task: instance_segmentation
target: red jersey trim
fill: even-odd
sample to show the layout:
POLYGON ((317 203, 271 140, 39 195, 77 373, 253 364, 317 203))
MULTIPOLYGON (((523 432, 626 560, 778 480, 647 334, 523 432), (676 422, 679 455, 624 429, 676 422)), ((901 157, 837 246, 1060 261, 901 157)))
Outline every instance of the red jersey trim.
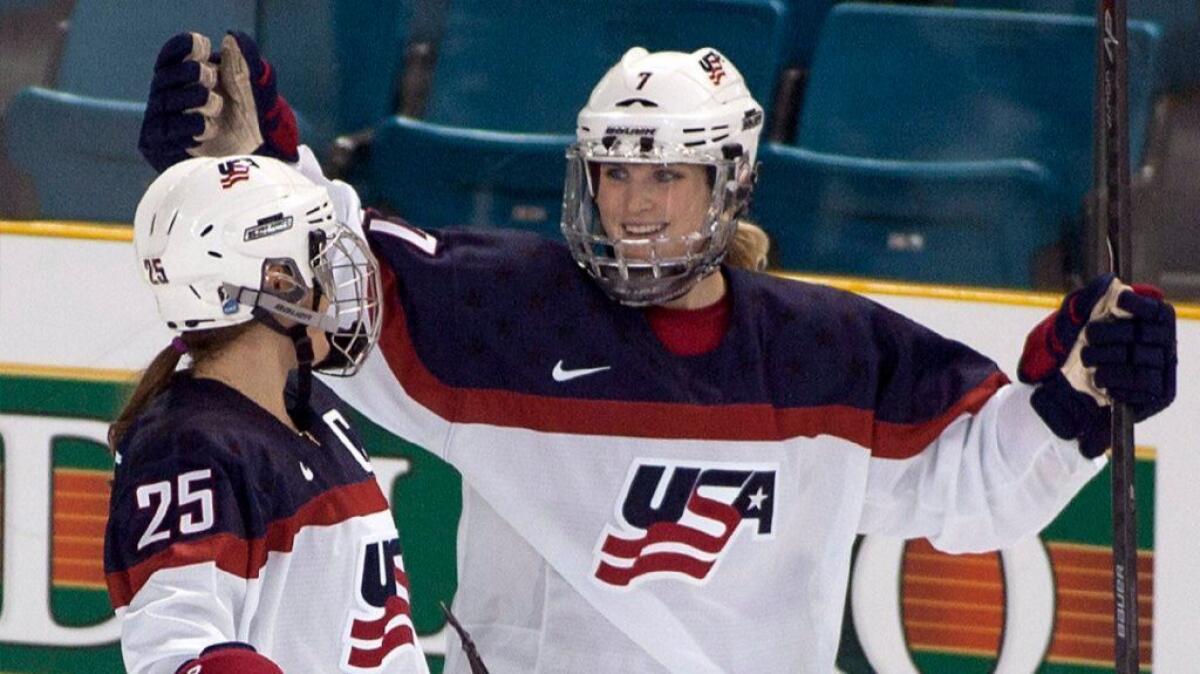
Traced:
POLYGON ((270 552, 292 552, 295 536, 305 527, 330 526, 357 517, 389 510, 389 505, 374 479, 373 475, 360 482, 332 489, 312 499, 291 516, 270 523, 263 537, 248 540, 230 533, 221 533, 191 541, 177 543, 123 571, 109 573, 105 576, 113 609, 128 605, 154 573, 162 569, 214 562, 223 571, 245 579, 257 578, 270 552))
POLYGON ((677 403, 598 400, 559 398, 495 389, 450 387, 435 377, 420 360, 412 342, 392 269, 380 266, 386 304, 379 345, 392 373, 410 397, 446 421, 531 429, 540 432, 607 436, 730 441, 779 441, 797 437, 836 436, 870 449, 873 457, 902 460, 916 455, 932 442, 950 422, 962 414, 976 412, 1009 379, 1001 372, 993 373, 940 416, 922 423, 904 424, 876 421, 873 411, 838 405, 802 408, 777 408, 767 404, 741 404, 712 406, 677 403))

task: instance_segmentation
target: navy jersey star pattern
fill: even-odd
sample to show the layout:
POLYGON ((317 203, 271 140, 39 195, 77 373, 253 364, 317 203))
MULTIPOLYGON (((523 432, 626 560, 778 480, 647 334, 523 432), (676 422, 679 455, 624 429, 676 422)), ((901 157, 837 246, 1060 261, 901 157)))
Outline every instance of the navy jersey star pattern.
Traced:
POLYGON ((122 645, 127 669, 133 674, 171 672, 210 645, 233 641, 249 643, 288 672, 425 672, 425 663, 413 631, 399 541, 387 502, 373 475, 367 455, 333 395, 323 385, 315 384, 311 404, 316 420, 308 434, 301 436, 250 400, 221 383, 180 372, 142 414, 120 443, 105 543, 105 565, 111 600, 122 622, 122 645))
MULTIPOLYGON (((375 217, 368 222, 368 237, 383 269, 386 310, 380 348, 357 377, 336 383, 337 392, 377 422, 440 455, 460 469, 464 479, 456 611, 494 672, 829 672, 833 668, 855 534, 925 537, 947 552, 994 549, 1039 531, 1098 469, 1070 442, 1055 437, 1029 405, 1031 387, 1012 383, 986 358, 864 298, 827 288, 726 268, 732 310, 728 332, 715 350, 700 356, 674 356, 659 343, 641 311, 612 303, 578 269, 563 245, 518 232, 443 230, 433 234, 375 217)), ((445 671, 464 674, 468 664, 450 647, 445 671)))

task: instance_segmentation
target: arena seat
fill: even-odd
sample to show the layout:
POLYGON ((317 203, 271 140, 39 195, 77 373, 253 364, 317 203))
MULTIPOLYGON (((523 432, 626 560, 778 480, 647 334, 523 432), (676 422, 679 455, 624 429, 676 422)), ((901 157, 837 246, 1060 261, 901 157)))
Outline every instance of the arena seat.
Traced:
POLYGON ((413 8, 414 0, 356 0, 350 3, 331 0, 258 0, 257 38, 268 59, 277 64, 280 91, 309 124, 304 140, 316 149, 325 147, 339 134, 367 129, 396 111, 394 105, 405 40, 413 8))
POLYGON ((761 150, 762 172, 751 214, 773 238, 774 264, 784 269, 821 273, 902 279, 913 281, 1021 288, 1034 286, 1034 257, 1058 243, 1062 235, 1060 224, 1069 214, 1062 209, 1061 185, 1047 169, 1033 161, 1013 159, 947 162, 916 162, 857 158, 824 154, 790 146, 766 143, 761 150))
POLYGON ((142 112, 158 47, 183 26, 215 36, 229 27, 254 28, 254 5, 236 0, 219 0, 209 3, 165 3, 140 0, 115 3, 98 0, 80 0, 75 5, 54 90, 28 87, 13 98, 6 113, 8 155, 13 164, 30 176, 37 190, 41 218, 130 221, 138 199, 156 173, 141 158, 136 148, 142 112))
MULTIPOLYGON (((1161 64, 1162 78, 1158 83, 1168 89, 1182 89, 1200 86, 1200 3, 1183 0, 1129 0, 1128 5, 1129 18, 1161 24, 1163 31, 1163 44, 1161 50, 1161 64)), ((1095 0, 958 0, 959 7, 1070 14, 1093 16, 1096 10, 1095 0)))
POLYGON ((557 236, 561 210, 566 148, 573 140, 573 135, 519 134, 452 127, 396 116, 377 129, 372 147, 372 173, 388 178, 375 184, 377 202, 422 227, 469 226, 496 226, 526 229, 548 236, 557 236))
MULTIPOLYGON (((857 157, 919 161, 968 161, 1016 158, 1030 159, 1044 166, 1062 181, 1077 208, 1091 185, 1094 70, 1094 19, 1077 16, 850 3, 837 6, 825 22, 798 128, 796 145, 817 152, 857 157)), ((1140 158, 1152 109, 1152 84, 1161 32, 1155 24, 1130 22, 1130 127, 1132 158, 1140 158)))
POLYGON ((692 51, 706 45, 720 49, 738 66, 753 92, 767 110, 786 48, 787 9, 781 0, 632 0, 616 3, 527 0, 499 4, 486 0, 455 0, 449 7, 425 117, 429 121, 452 126, 529 133, 572 133, 576 114, 600 76, 631 46, 640 45, 650 49, 692 51))
POLYGON ((215 0, 203 3, 166 3, 149 0, 79 0, 75 6, 58 75, 53 89, 30 87, 17 94, 8 109, 6 119, 9 159, 32 179, 39 197, 40 217, 127 222, 154 173, 137 152, 137 141, 155 55, 168 36, 189 29, 219 40, 226 30, 236 28, 256 36, 268 58, 276 65, 281 89, 296 109, 302 139, 320 152, 338 133, 365 128, 390 112, 406 2, 377 0, 367 3, 342 3, 329 0, 276 1, 215 0))
POLYGON ((787 65, 807 68, 810 64, 817 45, 821 29, 826 17, 838 0, 788 0, 787 65))
POLYGON ((461 225, 518 227, 557 236, 566 147, 572 140, 577 112, 586 101, 595 82, 630 46, 641 45, 653 50, 694 50, 704 45, 719 48, 737 64, 755 94, 766 104, 784 56, 787 10, 780 0, 637 0, 619 3, 589 3, 525 0, 500 6, 484 0, 457 0, 449 6, 424 120, 394 117, 377 128, 371 149, 371 190, 381 201, 422 227, 461 225))

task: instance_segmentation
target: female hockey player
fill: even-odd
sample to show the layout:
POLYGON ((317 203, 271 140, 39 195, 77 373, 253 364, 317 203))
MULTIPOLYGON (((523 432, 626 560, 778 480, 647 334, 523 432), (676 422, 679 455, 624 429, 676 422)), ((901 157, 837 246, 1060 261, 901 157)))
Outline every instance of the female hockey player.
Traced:
MULTIPOLYGON (((1030 336, 1020 370, 1022 383, 1012 383, 986 358, 864 298, 729 265, 753 186, 762 113, 734 66, 715 50, 651 53, 633 48, 600 80, 578 117, 577 141, 568 151, 562 227, 567 245, 508 230, 424 231, 368 213, 364 227, 381 267, 385 316, 378 355, 338 389, 372 419, 454 464, 463 475, 456 612, 495 672, 830 672, 834 667, 853 542, 860 533, 927 539, 949 552, 993 550, 1039 531, 1100 468, 1110 401, 1128 402, 1141 419, 1166 407, 1174 397, 1174 315, 1169 305, 1102 277, 1075 294, 1030 336)), ((160 169, 190 154, 204 154, 214 139, 251 138, 246 147, 294 161, 319 180, 312 154, 299 155, 268 69, 243 35, 225 40, 220 68, 249 74, 218 93, 192 77, 186 49, 161 57, 143 134, 143 151, 160 169), (211 115, 167 103, 188 98, 194 108, 217 94, 254 115, 211 115)), ((451 652, 446 671, 465 672, 465 664, 451 652)))
POLYGON ((362 240, 338 221, 328 192, 282 162, 264 157, 194 158, 170 168, 150 186, 135 215, 135 245, 139 270, 153 291, 160 317, 178 335, 151 363, 109 434, 116 465, 105 544, 105 564, 110 597, 120 619, 123 660, 130 674, 265 674, 323 672, 428 672, 413 629, 398 534, 368 458, 337 398, 310 373, 353 375, 379 336, 378 266, 362 240), (191 361, 186 369, 175 370, 184 355, 191 361))

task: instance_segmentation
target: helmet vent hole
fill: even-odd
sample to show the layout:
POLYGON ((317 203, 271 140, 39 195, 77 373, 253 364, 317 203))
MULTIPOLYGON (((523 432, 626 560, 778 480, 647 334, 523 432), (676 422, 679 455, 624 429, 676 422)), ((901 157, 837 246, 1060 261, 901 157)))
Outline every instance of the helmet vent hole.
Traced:
POLYGON ((151 221, 149 228, 149 234, 153 236, 157 213, 153 213, 151 221))
POLYGON ((723 134, 723 135, 716 137, 713 138, 711 142, 716 143, 726 139, 729 137, 729 134, 723 134))
POLYGON ((313 208, 305 213, 306 217, 313 214, 320 210, 323 206, 319 206, 313 208))
POLYGON ((200 237, 204 237, 208 235, 213 229, 213 225, 209 224, 204 228, 200 234, 200 237))
POLYGON ((189 289, 197 299, 202 299, 200 294, 195 288, 193 285, 188 285, 189 289))
POLYGON ((684 147, 694 147, 704 145, 708 142, 704 140, 700 140, 698 141, 692 141, 684 143, 684 147))
POLYGON ((208 255, 215 258, 223 258, 222 254, 216 251, 211 251, 211 250, 207 252, 208 255))
POLYGON ((170 222, 168 227, 167 234, 170 235, 172 231, 179 214, 177 209, 173 214, 170 222))

